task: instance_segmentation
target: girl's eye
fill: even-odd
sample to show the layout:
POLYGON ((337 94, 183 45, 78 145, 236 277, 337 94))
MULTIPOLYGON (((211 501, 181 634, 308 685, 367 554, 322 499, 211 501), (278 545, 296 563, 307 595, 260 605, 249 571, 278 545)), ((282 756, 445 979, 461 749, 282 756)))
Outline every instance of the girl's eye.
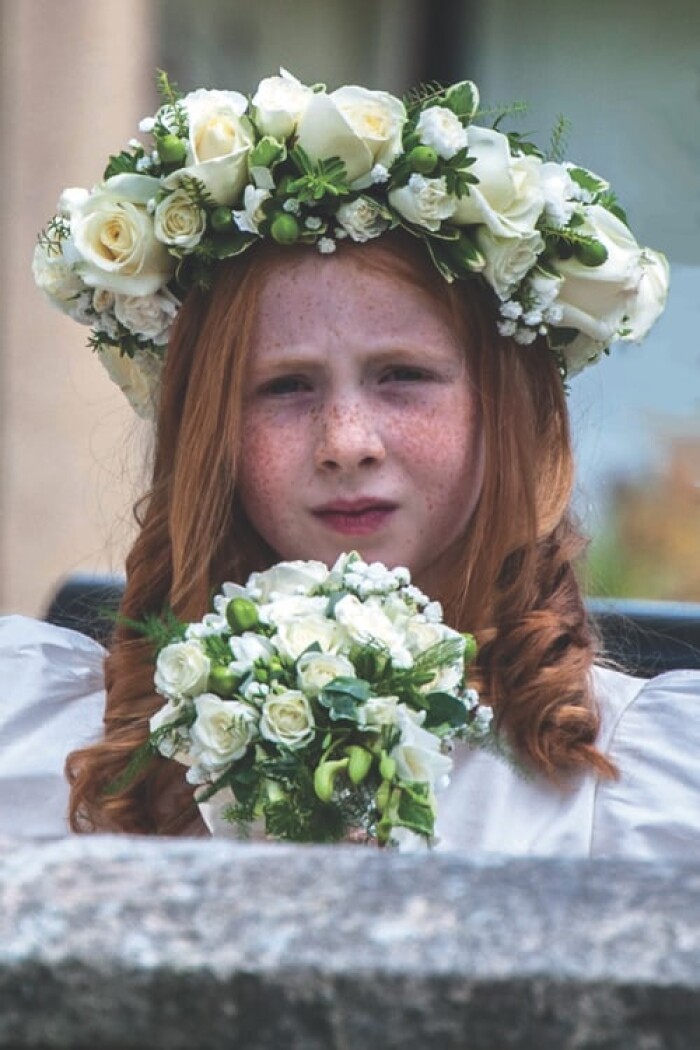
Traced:
POLYGON ((418 367, 406 365, 400 365, 389 368, 383 372, 381 377, 380 382, 412 382, 425 381, 430 378, 429 373, 418 367))
POLYGON ((281 396, 311 391, 311 384, 309 380, 301 376, 289 375, 291 376, 280 376, 265 383, 261 386, 260 391, 263 395, 274 396, 281 396))

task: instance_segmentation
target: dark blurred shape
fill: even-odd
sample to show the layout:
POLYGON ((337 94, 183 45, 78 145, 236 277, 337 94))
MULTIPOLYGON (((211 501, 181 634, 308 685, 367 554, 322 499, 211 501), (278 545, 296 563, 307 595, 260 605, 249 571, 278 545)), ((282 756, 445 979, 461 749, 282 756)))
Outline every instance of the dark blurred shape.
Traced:
MULTIPOLYGON (((665 602, 592 598, 587 604, 602 636, 605 655, 633 674, 648 677, 671 670, 686 668, 700 669, 700 603, 665 602)), ((124 586, 124 579, 114 576, 72 575, 60 584, 50 602, 45 618, 49 623, 79 631, 106 645, 116 620, 117 610, 124 586)))

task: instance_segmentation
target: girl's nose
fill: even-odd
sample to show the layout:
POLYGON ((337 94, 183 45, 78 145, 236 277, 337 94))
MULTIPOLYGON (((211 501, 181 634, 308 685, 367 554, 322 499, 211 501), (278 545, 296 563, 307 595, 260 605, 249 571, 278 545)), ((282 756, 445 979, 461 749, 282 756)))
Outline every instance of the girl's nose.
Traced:
POLYGON ((319 420, 319 434, 316 452, 316 465, 326 470, 352 470, 382 462, 387 454, 375 415, 369 407, 357 401, 336 401, 325 408, 319 420))

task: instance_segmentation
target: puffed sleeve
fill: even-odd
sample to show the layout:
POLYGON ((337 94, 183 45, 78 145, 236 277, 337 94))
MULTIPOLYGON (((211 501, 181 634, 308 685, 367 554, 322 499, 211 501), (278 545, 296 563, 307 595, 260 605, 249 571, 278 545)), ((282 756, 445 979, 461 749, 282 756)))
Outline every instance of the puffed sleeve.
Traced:
POLYGON ((38 838, 51 838, 67 834, 68 787, 63 772, 67 753, 99 737, 104 706, 103 677, 104 648, 80 633, 19 616, 0 618, 0 834, 38 838))
POLYGON ((674 671, 650 680, 617 715, 606 751, 621 773, 618 781, 599 782, 596 789, 591 846, 591 856, 625 855, 644 858, 677 857, 697 860, 700 855, 700 671, 674 671))

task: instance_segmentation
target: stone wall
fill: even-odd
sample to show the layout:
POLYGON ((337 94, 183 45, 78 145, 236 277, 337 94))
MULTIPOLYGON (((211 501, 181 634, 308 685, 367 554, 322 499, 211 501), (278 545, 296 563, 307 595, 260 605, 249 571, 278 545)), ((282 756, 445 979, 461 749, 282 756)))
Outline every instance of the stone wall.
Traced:
POLYGON ((37 845, 0 842, 0 1048, 89 1050, 216 1050, 227 1047, 344 1050, 383 1048, 459 1050, 690 1049, 700 1045, 700 868, 664 864, 514 860, 473 861, 458 854, 394 854, 350 846, 335 849, 242 845, 220 841, 162 841, 100 837, 37 845))

